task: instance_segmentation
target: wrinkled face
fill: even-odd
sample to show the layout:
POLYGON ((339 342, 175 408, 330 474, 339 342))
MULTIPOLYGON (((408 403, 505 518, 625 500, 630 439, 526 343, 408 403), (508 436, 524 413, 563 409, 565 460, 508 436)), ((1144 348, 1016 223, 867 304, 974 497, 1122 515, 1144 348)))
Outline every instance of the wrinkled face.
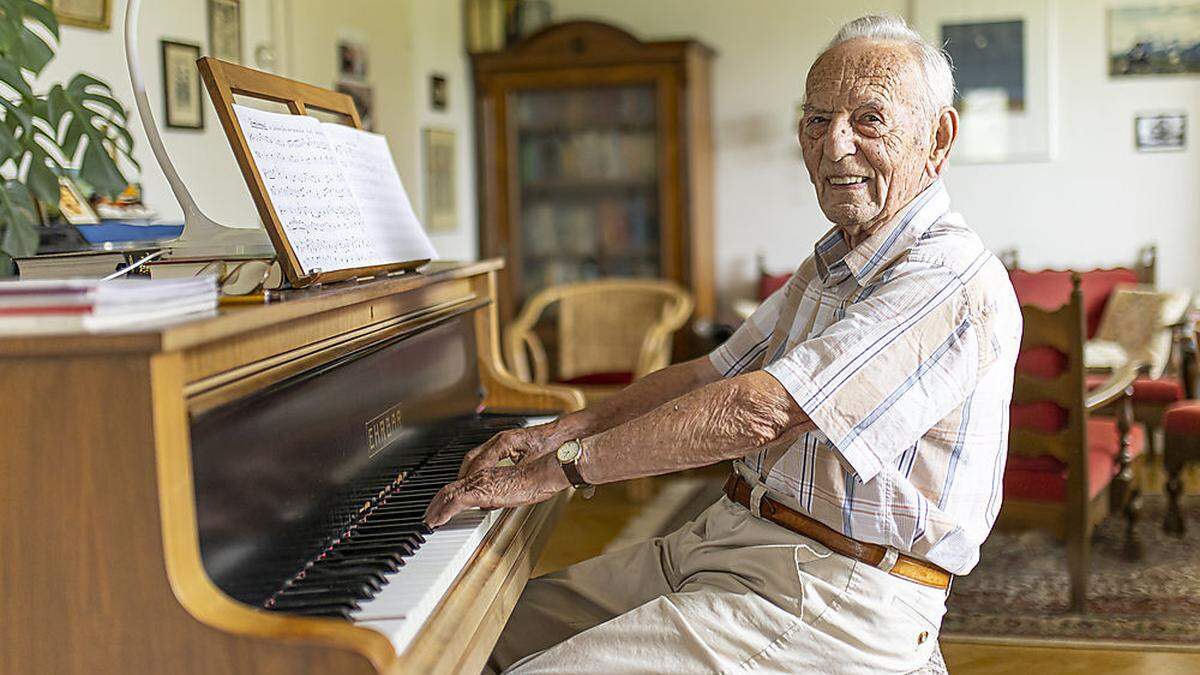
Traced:
POLYGON ((808 73, 803 117, 798 132, 805 162, 823 213, 855 242, 890 219, 933 180, 926 170, 933 141, 932 119, 924 106, 922 76, 918 63, 905 45, 859 38, 839 45, 820 57, 808 73))

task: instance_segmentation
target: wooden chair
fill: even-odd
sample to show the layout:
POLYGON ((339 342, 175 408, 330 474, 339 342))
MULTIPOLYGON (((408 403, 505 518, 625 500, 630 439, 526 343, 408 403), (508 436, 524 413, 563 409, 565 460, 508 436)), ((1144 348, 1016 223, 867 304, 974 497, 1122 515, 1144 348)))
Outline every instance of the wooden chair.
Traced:
MULTIPOLYGON (((1152 377, 1146 372, 1140 373, 1133 385, 1133 418, 1148 427, 1151 452, 1156 450, 1156 440, 1166 408, 1176 402, 1194 396, 1191 388, 1194 352, 1193 336, 1184 323, 1169 327, 1173 342, 1171 358, 1172 366, 1167 373, 1152 377)), ((1086 319, 1086 337, 1090 340, 1096 336, 1114 290, 1125 284, 1155 285, 1157 250, 1153 244, 1141 247, 1130 265, 1111 268, 1080 271, 1086 319)), ((1030 270, 1020 268, 1017 249, 1002 250, 998 255, 1010 272, 1010 278, 1021 302, 1048 306, 1052 303, 1056 306, 1065 300, 1070 291, 1072 270, 1030 270)), ((1102 386, 1112 373, 1092 373, 1089 379, 1089 388, 1102 386)))
POLYGON ((551 382, 550 360, 545 346, 536 329, 543 314, 552 309, 556 314, 556 330, 552 330, 557 364, 553 380, 580 388, 591 403, 614 393, 631 382, 665 366, 670 362, 673 335, 690 317, 695 303, 690 294, 674 282, 660 279, 605 279, 546 288, 533 296, 505 332, 505 345, 514 373, 525 381, 544 384, 551 382))
POLYGON ((1066 540, 1070 581, 1071 609, 1085 611, 1091 534, 1095 525, 1113 510, 1127 517, 1125 557, 1132 560, 1141 559, 1141 545, 1134 528, 1140 512, 1140 496, 1134 487, 1133 472, 1139 464, 1145 441, 1143 428, 1133 424, 1130 400, 1132 383, 1139 367, 1135 362, 1116 371, 1103 386, 1087 391, 1083 361, 1085 318, 1083 293, 1076 273, 1068 303, 1055 309, 1023 304, 1024 333, 1016 368, 1008 457, 1004 480, 1004 501, 998 525, 1007 528, 1045 527, 1066 540), (1096 411, 1112 405, 1120 413, 1114 418, 1095 415, 1096 411))

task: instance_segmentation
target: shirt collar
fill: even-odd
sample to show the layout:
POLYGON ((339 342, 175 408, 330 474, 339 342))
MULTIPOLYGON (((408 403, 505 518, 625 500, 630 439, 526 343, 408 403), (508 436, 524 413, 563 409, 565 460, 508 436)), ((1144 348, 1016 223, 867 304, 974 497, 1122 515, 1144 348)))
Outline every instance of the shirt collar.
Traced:
POLYGON ((894 217, 851 250, 839 227, 834 227, 816 242, 814 253, 818 275, 826 286, 837 285, 853 274, 859 286, 864 286, 899 255, 906 251, 936 222, 949 210, 949 197, 942 181, 938 180, 921 192, 894 217))

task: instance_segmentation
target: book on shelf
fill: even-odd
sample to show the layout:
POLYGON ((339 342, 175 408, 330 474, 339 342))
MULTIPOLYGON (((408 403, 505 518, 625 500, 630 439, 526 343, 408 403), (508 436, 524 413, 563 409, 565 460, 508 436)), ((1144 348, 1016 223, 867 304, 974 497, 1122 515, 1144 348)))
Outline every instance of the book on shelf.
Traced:
POLYGON ((112 246, 107 247, 97 246, 81 250, 14 258, 19 276, 22 280, 64 279, 72 278, 89 279, 100 279, 123 267, 127 266, 160 249, 160 246, 147 246, 143 244, 128 247, 112 246))
POLYGON ((217 306, 216 277, 206 275, 187 279, 155 280, 146 278, 118 279, 105 281, 78 279, 50 280, 17 280, 0 282, 0 334, 31 334, 128 330, 151 327, 212 314, 217 306))

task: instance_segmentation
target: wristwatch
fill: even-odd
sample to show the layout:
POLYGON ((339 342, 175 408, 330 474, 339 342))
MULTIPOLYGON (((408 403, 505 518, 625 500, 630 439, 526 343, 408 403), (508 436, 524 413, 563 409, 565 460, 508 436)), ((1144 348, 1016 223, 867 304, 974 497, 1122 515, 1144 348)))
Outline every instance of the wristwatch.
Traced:
POLYGON ((559 446, 556 452, 558 462, 568 480, 574 488, 584 491, 585 498, 590 497, 595 488, 583 479, 578 469, 578 461, 582 457, 583 449, 579 439, 568 441, 559 446))

